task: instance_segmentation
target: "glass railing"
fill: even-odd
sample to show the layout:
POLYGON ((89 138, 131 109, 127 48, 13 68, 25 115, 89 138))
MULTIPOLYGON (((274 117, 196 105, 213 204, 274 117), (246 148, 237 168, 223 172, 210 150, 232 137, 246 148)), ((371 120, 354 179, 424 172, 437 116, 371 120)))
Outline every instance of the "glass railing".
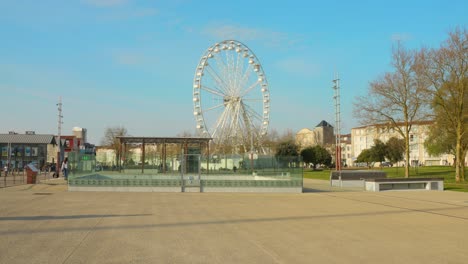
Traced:
POLYGON ((243 159, 237 156, 232 160, 228 157, 221 161, 223 166, 219 166, 219 163, 209 163, 207 158, 200 155, 191 155, 179 156, 164 166, 160 163, 151 165, 147 164, 143 165, 126 164, 124 163, 120 166, 108 166, 97 163, 94 155, 75 153, 70 153, 69 158, 70 173, 68 183, 72 186, 147 187, 172 187, 195 186, 202 188, 303 188, 303 171, 300 157, 283 157, 265 156, 259 157, 255 160, 243 159))

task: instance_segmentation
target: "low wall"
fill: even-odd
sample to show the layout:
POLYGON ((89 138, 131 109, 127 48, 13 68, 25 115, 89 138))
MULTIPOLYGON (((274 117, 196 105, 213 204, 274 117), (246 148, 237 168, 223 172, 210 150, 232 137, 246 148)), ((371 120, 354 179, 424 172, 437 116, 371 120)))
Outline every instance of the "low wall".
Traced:
POLYGON ((365 186, 365 181, 363 180, 341 180, 343 181, 337 180, 331 180, 331 186, 334 187, 345 187, 360 188, 364 188, 365 186))
POLYGON ((364 170, 344 170, 340 172, 336 171, 332 171, 330 174, 330 180, 331 186, 336 187, 360 187, 365 188, 365 179, 382 179, 386 178, 386 173, 382 171, 364 170), (339 180, 341 175, 341 181, 339 180))
POLYGON ((366 191, 375 191, 373 192, 396 190, 429 190, 444 191, 444 185, 443 178, 389 178, 387 179, 372 179, 366 180, 365 185, 366 191))

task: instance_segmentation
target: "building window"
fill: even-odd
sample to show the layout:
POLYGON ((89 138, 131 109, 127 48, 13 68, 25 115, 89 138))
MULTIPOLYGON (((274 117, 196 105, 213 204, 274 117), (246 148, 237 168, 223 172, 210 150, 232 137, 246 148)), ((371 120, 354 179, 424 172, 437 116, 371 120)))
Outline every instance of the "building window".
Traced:
POLYGON ((31 150, 31 156, 36 157, 38 156, 38 148, 36 147, 32 147, 31 150))
POLYGON ((414 135, 410 135, 410 140, 412 143, 414 139, 414 135))

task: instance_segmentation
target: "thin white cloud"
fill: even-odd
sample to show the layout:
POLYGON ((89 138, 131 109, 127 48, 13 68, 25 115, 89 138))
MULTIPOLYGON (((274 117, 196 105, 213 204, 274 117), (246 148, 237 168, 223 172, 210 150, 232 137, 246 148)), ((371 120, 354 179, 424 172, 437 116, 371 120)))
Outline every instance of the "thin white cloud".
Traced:
POLYGON ((99 7, 111 7, 120 6, 125 4, 129 1, 127 0, 84 0, 84 2, 90 5, 91 5, 99 7))
POLYGON ((281 71, 292 74, 296 75, 305 76, 315 76, 319 74, 320 73, 320 69, 319 65, 313 63, 305 58, 291 57, 293 58, 288 58, 278 61, 274 64, 275 67, 281 71))
POLYGON ((283 32, 274 31, 267 29, 245 27, 233 25, 215 23, 205 27, 202 31, 202 34, 212 37, 219 40, 234 39, 241 41, 261 41, 267 45, 276 46, 274 47, 283 46, 288 46, 293 45, 300 41, 301 38, 297 35, 288 34, 283 32))

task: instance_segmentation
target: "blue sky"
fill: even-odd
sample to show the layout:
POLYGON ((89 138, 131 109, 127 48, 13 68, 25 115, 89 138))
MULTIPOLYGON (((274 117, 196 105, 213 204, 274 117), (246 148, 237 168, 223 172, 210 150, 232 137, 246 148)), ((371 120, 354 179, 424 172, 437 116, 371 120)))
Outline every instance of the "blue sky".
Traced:
POLYGON ((365 94, 369 82, 389 70, 391 46, 399 40, 411 48, 438 47, 453 27, 468 25, 468 1, 278 1, 187 1, 183 0, 163 1, 111 0, 55 1, 0 0, 0 110, 2 117, 0 132, 34 130, 38 133, 57 133, 57 100, 62 95, 64 121, 62 134, 70 134, 74 126, 87 128, 89 141, 100 144, 106 126, 125 126, 132 136, 174 136, 184 131, 194 132, 195 124, 192 107, 192 81, 198 61, 208 47, 217 42, 227 39, 236 39, 246 44, 258 57, 268 78, 271 97, 271 128, 281 132, 290 129, 295 132, 304 127, 312 128, 322 120, 334 124, 334 107, 332 82, 334 71, 339 72, 341 83, 342 132, 346 133, 359 124, 352 115, 354 96, 365 94))

